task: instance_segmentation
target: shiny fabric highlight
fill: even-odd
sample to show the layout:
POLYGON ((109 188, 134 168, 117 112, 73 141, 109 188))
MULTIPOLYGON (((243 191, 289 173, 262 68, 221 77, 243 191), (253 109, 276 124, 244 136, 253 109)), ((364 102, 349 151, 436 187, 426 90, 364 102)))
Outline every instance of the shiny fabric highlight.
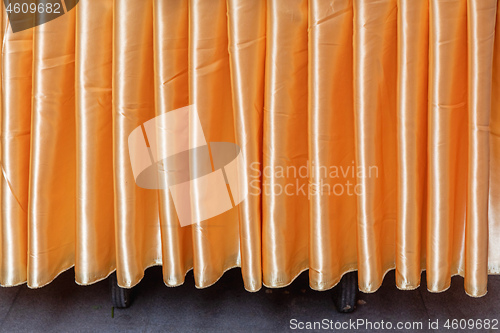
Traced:
POLYGON ((453 275, 464 276, 464 290, 474 298, 486 294, 488 274, 500 274, 500 3, 496 0, 135 0, 82 0, 75 9, 49 23, 14 34, 2 9, 1 97, 0 285, 12 286, 27 282, 32 289, 49 284, 58 274, 74 266, 76 283, 87 285, 103 279, 116 269, 120 286, 132 287, 141 280, 147 267, 162 264, 165 285, 180 286, 191 268, 198 288, 212 286, 226 270, 240 266, 246 290, 257 291, 263 286, 284 287, 303 271, 309 269, 310 287, 316 290, 331 290, 346 272, 358 270, 360 291, 373 292, 379 288, 387 271, 395 268, 397 288, 410 290, 419 287, 422 269, 427 271, 427 288, 434 293, 448 289, 453 275), (234 142, 241 147, 248 168, 243 177, 256 191, 237 207, 202 223, 181 228, 169 190, 146 190, 135 185, 126 142, 131 131, 155 116, 192 104, 196 106, 207 142, 234 142), (334 191, 324 196, 316 186, 334 191), (362 192, 348 195, 349 186, 362 192))

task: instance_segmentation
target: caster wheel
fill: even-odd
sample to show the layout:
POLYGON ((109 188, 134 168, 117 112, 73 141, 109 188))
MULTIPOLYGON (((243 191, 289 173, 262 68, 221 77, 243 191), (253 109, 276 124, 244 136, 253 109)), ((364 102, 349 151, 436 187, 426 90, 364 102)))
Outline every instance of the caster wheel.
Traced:
POLYGON ((113 307, 118 308, 127 308, 131 305, 132 297, 132 289, 122 288, 118 286, 116 272, 110 276, 109 281, 110 279, 111 298, 113 307))
POLYGON ((338 285, 334 288, 332 293, 333 301, 335 305, 338 312, 343 313, 350 313, 354 311, 356 307, 357 300, 358 284, 357 277, 357 273, 355 270, 354 272, 350 272, 344 275, 338 285))

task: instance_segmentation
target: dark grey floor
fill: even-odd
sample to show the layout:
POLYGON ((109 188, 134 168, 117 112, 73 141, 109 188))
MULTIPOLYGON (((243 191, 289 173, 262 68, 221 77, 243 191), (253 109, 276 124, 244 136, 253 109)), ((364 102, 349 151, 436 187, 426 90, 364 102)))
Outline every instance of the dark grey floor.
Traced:
MULTIPOLYGON (((340 314, 335 311, 330 292, 316 292, 309 289, 307 272, 303 273, 291 286, 283 289, 263 289, 257 293, 249 293, 244 290, 239 269, 230 270, 212 287, 201 290, 195 289, 192 272, 188 274, 186 282, 182 287, 170 288, 163 285, 160 267, 147 269, 145 278, 135 290, 135 299, 131 308, 122 310, 115 309, 113 318, 107 280, 85 288, 74 283, 72 270, 63 274, 48 286, 37 290, 30 290, 25 285, 12 288, 0 288, 0 331, 5 332, 35 331, 52 332, 89 332, 104 331, 143 332, 156 331, 179 332, 257 332, 264 331, 275 332, 290 331, 290 320, 295 319, 302 322, 321 321, 346 322, 360 320, 370 321, 374 325, 383 321, 395 325, 399 322, 422 322, 423 329, 410 331, 421 332, 430 332, 427 322, 439 319, 439 332, 496 332, 500 330, 455 329, 446 330, 443 326, 447 319, 500 319, 500 276, 489 276, 489 293, 484 297, 476 299, 465 295, 462 277, 453 277, 451 289, 441 294, 430 294, 424 286, 414 291, 398 291, 394 285, 394 272, 390 272, 386 277, 382 288, 374 294, 361 294, 358 308, 354 314, 340 314)), ((382 331, 361 326, 354 332, 382 331)), ((295 331, 307 332, 312 331, 295 329, 295 331)), ((392 332, 400 331, 393 326, 392 332)), ((346 332, 353 330, 340 330, 346 332)))

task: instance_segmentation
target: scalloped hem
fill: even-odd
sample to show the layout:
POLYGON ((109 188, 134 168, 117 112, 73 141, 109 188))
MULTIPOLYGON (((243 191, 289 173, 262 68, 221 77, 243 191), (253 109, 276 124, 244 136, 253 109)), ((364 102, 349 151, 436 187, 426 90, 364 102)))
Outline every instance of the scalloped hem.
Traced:
MULTIPOLYGON (((309 286, 312 290, 319 291, 329 291, 338 285, 344 275, 351 272, 358 271, 357 265, 352 266, 347 266, 342 272, 337 279, 330 283, 325 283, 326 287, 317 288, 309 282, 309 286)), ((249 292, 257 292, 261 290, 263 286, 267 288, 276 289, 284 288, 289 286, 304 272, 311 268, 303 267, 290 279, 286 283, 278 285, 267 284, 263 281, 260 288, 254 289, 250 289, 244 286, 244 289, 249 292)), ((74 267, 74 264, 61 270, 49 281, 37 286, 28 285, 26 280, 15 284, 7 285, 3 285, 0 287, 14 287, 26 284, 29 289, 38 289, 46 286, 52 282, 63 273, 74 267)), ((219 274, 215 280, 204 286, 200 286, 195 283, 196 289, 203 289, 211 287, 219 281, 227 271, 236 268, 241 268, 241 264, 236 264, 226 268, 219 274)), ((385 270, 379 284, 374 288, 358 288, 362 292, 368 294, 377 292, 382 285, 386 277, 387 273, 396 268, 395 265, 385 270)), ((82 286, 92 285, 107 279, 110 275, 116 271, 116 267, 104 275, 85 283, 80 282, 75 279, 76 284, 82 286)), ((140 277, 129 286, 121 286, 119 287, 129 289, 134 287, 142 281, 144 277, 145 271, 149 268, 157 266, 163 266, 162 263, 154 262, 142 270, 140 277)), ((164 285, 172 288, 184 285, 187 274, 194 268, 190 266, 184 273, 180 283, 174 284, 169 284, 163 279, 164 285)), ((421 287, 421 282, 417 285, 408 285, 404 287, 395 284, 399 290, 408 291, 417 289, 421 287)), ((465 293, 469 296, 475 298, 484 297, 487 293, 487 289, 484 293, 478 294, 473 294, 464 289, 465 293)), ((426 288, 428 292, 435 293, 441 293, 446 291, 452 286, 449 283, 444 289, 436 290, 432 290, 426 288)), ((500 275, 500 270, 494 269, 488 269, 488 276, 493 275, 500 275)), ((458 271, 449 277, 458 276, 464 277, 464 271, 458 271)), ((420 274, 427 269, 422 268, 420 274)))

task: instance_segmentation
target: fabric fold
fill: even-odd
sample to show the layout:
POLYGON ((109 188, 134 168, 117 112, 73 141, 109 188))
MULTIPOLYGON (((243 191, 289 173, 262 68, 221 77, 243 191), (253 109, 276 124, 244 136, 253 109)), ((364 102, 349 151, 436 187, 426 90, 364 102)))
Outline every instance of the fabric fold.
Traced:
MULTIPOLYGON (((227 3, 223 0, 219 0, 208 2, 201 0, 189 0, 189 99, 200 119, 204 134, 208 142, 235 142, 235 133, 232 106, 231 83, 228 42, 227 3)), ((197 287, 206 287, 215 283, 226 270, 240 265, 241 261, 238 213, 237 208, 233 208, 219 215, 192 226, 194 275, 197 287)))
MULTIPOLYGON (((154 2, 154 10, 155 24, 154 28, 155 66, 155 116, 189 105, 188 46, 189 48, 188 0, 168 2, 159 0, 154 2)), ((163 275, 165 284, 169 286, 183 285, 186 272, 193 267, 192 236, 192 226, 181 228, 173 203, 168 190, 159 189, 158 195, 161 235, 163 275)))
POLYGON ((231 90, 233 98, 233 111, 235 134, 235 141, 242 149, 244 165, 249 166, 243 170, 244 181, 248 183, 251 193, 239 206, 240 249, 241 253, 241 267, 245 288, 250 291, 259 291, 262 285, 261 232, 262 217, 261 213, 262 189, 259 175, 262 169, 262 144, 266 40, 266 1, 260 0, 249 2, 245 0, 229 0, 228 5, 228 45, 230 61, 231 79, 231 90))
POLYGON ((262 246, 263 284, 269 287, 283 287, 291 283, 300 272, 308 268, 309 258, 309 207, 307 190, 308 178, 308 131, 307 127, 308 75, 308 28, 307 1, 301 0, 286 1, 267 1, 265 98, 263 120, 263 162, 262 183, 262 246), (305 170, 299 175, 299 169, 305 170))
POLYGON ((76 187, 76 236, 75 271, 76 281, 80 284, 87 284, 98 281, 108 276, 115 268, 114 209, 113 164, 112 70, 113 20, 113 0, 91 0, 83 2, 77 9, 76 62, 76 83, 75 87, 76 101, 76 162, 77 166, 76 187), (94 31, 101 31, 97 35, 94 31))
POLYGON ((396 283, 399 288, 406 289, 416 289, 420 284, 421 269, 425 267, 426 204, 427 194, 427 123, 429 47, 429 14, 428 1, 411 1, 399 0, 398 5, 398 56, 397 115, 398 177, 396 247, 396 283))
POLYGON ((73 11, 58 19, 33 28, 33 79, 31 115, 31 132, 28 219, 28 284, 32 287, 40 287, 50 282, 61 272, 73 266, 75 258, 76 175, 75 128, 75 12, 73 11))
POLYGON ((396 93, 397 75, 397 1, 387 0, 374 2, 367 0, 356 0, 354 4, 354 95, 356 150, 358 170, 357 176, 362 192, 357 196, 358 269, 359 286, 362 291, 373 292, 381 285, 383 277, 388 270, 394 268, 397 209, 396 201, 397 163, 397 138, 397 102, 396 93))
POLYGON ((429 11, 430 32, 429 43, 430 50, 429 55, 428 164, 427 252, 427 286, 430 291, 436 292, 448 289, 451 281, 451 275, 464 274, 464 236, 467 188, 468 142, 467 117, 468 102, 467 89, 468 76, 467 69, 467 1, 458 0, 446 2, 431 0, 429 11))
POLYGON ((311 287, 316 290, 327 290, 337 284, 344 273, 357 269, 356 190, 356 166, 354 126, 353 89, 353 2, 348 0, 324 1, 309 1, 309 54, 308 58, 309 72, 308 138, 309 144, 310 181, 309 250, 310 255, 309 274, 311 287))
POLYGON ((115 230, 117 276, 119 285, 129 288, 137 284, 142 278, 147 267, 162 264, 160 221, 159 223, 157 192, 137 187, 131 169, 128 145, 128 137, 132 130, 155 116, 154 65, 153 38, 153 5, 151 1, 136 0, 127 2, 114 0, 113 71, 113 147, 115 230))
POLYGON ((468 0, 467 5, 468 37, 468 142, 468 174, 467 209, 465 235, 465 291, 475 297, 486 294, 488 267, 488 206, 489 184, 489 132, 492 86, 491 80, 493 52, 494 48, 497 1, 486 1, 468 0))

